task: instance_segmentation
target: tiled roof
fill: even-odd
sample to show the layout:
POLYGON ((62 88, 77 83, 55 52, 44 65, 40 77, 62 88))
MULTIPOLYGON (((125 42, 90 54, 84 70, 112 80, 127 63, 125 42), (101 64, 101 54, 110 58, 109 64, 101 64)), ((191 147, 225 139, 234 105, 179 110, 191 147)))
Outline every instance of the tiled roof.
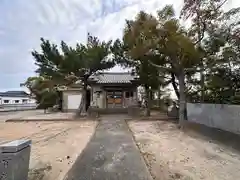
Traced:
POLYGON ((96 81, 94 82, 102 84, 113 83, 131 83, 132 81, 137 79, 137 76, 133 75, 131 74, 133 73, 124 73, 120 72, 118 73, 113 73, 107 72, 109 73, 101 73, 97 75, 95 75, 90 77, 90 81, 96 81))
POLYGON ((3 97, 27 97, 30 95, 28 94, 24 91, 7 91, 5 92, 0 92, 0 96, 3 97))

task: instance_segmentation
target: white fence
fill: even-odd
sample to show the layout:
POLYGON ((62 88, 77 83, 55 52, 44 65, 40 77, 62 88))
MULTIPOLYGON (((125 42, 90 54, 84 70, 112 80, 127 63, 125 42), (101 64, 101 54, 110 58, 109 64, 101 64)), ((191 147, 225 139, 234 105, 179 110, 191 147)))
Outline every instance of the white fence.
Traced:
POLYGON ((240 134, 240 106, 238 105, 234 105, 214 104, 197 104, 187 103, 187 110, 188 120, 196 123, 203 124, 207 126, 216 128, 224 130, 238 134, 240 134))
POLYGON ((30 104, 8 104, 0 105, 0 112, 10 111, 14 111, 29 110, 36 109, 37 105, 38 104, 32 103, 30 104))

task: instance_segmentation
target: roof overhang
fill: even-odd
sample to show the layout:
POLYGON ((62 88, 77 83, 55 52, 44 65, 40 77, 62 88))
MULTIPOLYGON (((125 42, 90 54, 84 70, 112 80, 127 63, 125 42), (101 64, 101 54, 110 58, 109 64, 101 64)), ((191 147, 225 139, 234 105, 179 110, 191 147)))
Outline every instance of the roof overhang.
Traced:
POLYGON ((132 85, 137 86, 141 85, 140 84, 140 80, 138 79, 134 79, 134 80, 129 81, 131 82, 99 82, 95 80, 92 80, 88 81, 88 84, 91 85, 107 85, 111 86, 118 85, 125 85, 123 86, 127 85, 130 86, 128 85, 134 86, 132 85))

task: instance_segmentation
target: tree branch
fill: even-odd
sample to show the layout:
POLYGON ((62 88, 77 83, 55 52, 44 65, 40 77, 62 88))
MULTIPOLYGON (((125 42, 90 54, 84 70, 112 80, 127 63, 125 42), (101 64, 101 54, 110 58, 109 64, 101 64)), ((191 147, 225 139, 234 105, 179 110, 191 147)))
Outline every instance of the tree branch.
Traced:
POLYGON ((171 82, 174 89, 176 95, 179 100, 180 96, 179 89, 178 89, 175 77, 174 73, 171 73, 171 82))
MULTIPOLYGON (((197 10, 197 13, 198 25, 199 27, 201 22, 203 26, 203 29, 198 31, 199 35, 198 40, 193 44, 196 45, 200 43, 203 39, 204 38, 204 34, 207 28, 206 21, 205 23, 206 17, 207 19, 211 12, 212 11, 210 11, 200 18, 199 12, 197 10)), ((213 10, 217 11, 228 1, 226 0, 225 0, 215 9, 213 10)), ((200 1, 198 5, 200 6, 200 1)), ((199 9, 201 8, 199 7, 198 7, 199 9)))
POLYGON ((215 10, 216 11, 224 5, 227 1, 228 0, 224 0, 215 10))
POLYGON ((173 71, 172 68, 165 67, 160 65, 158 65, 154 63, 150 60, 149 59, 149 63, 153 66, 160 69, 165 71, 172 72, 173 71))
POLYGON ((171 80, 171 78, 166 76, 160 76, 158 77, 163 78, 167 80, 171 80))
POLYGON ((184 71, 187 72, 191 71, 200 72, 203 70, 201 69, 197 70, 194 66, 193 68, 185 68, 184 71))

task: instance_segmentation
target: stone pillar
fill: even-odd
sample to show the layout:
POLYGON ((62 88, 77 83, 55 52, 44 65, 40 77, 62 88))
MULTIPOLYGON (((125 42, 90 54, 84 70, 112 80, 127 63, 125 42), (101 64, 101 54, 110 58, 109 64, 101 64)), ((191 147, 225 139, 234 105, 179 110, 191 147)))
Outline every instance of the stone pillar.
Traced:
POLYGON ((175 102, 173 105, 168 107, 168 112, 167 113, 168 117, 175 118, 177 119, 178 118, 179 110, 176 105, 175 102))
POLYGON ((103 92, 101 92, 98 99, 99 103, 98 102, 99 108, 103 108, 104 106, 103 102, 104 104, 103 99, 104 99, 103 96, 103 92))
POLYGON ((133 94, 133 98, 136 99, 137 99, 137 91, 138 90, 134 89, 133 94))
POLYGON ((11 142, 0 145, 0 180, 28 180, 29 162, 30 158, 31 140, 16 140, 11 142))
POLYGON ((103 107, 101 108, 107 108, 107 92, 104 90, 102 90, 102 94, 103 100, 102 98, 103 107))

